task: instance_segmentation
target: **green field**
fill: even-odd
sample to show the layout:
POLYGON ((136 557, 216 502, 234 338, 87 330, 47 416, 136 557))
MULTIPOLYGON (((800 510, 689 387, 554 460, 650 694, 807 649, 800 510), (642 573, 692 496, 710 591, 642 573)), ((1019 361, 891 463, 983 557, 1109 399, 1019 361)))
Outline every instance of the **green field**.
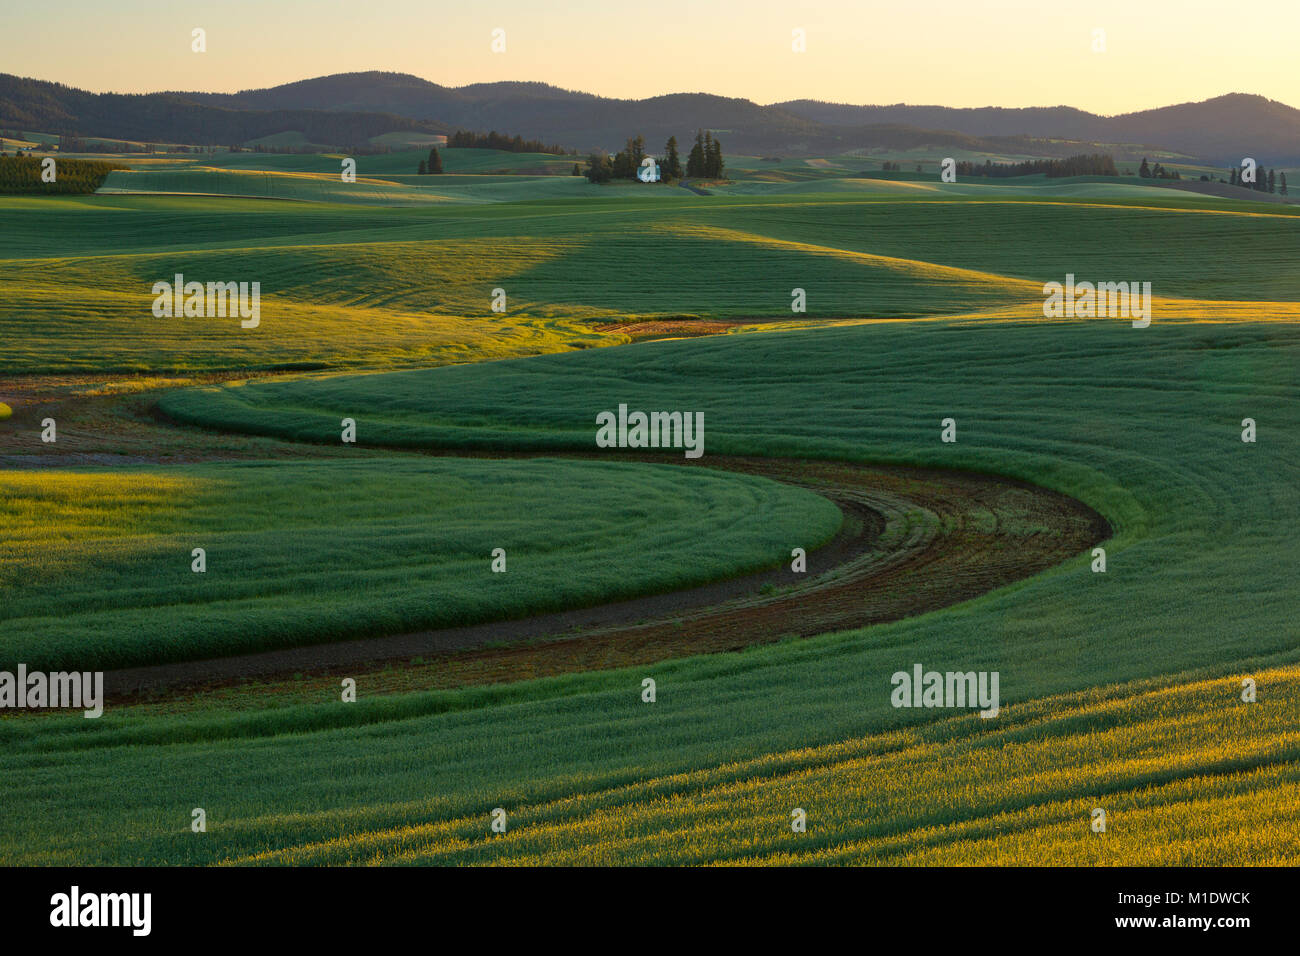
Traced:
POLYGON ((202 658, 326 641, 481 623, 687 587, 781 563, 795 543, 812 550, 836 532, 842 517, 831 503, 809 492, 746 476, 697 473, 649 465, 544 461, 368 460, 288 465, 271 462, 148 470, 0 472, 0 511, 11 540, 0 566, 6 601, 1 616, 0 667, 100 669, 202 658), (206 571, 193 572, 190 552, 198 546, 206 551, 206 571), (506 573, 490 570, 495 547, 507 552, 506 573))
POLYGON ((171 169, 163 167, 139 171, 119 172, 111 175, 99 192, 104 195, 127 194, 161 194, 206 195, 270 199, 298 202, 334 202, 387 206, 447 202, 449 197, 432 187, 413 188, 387 180, 359 177, 352 183, 342 182, 338 173, 285 172, 265 170, 198 168, 171 169))
MULTIPOLYGON (((0 214, 10 226, 1 237, 0 372, 156 372, 426 366, 625 342, 597 326, 658 319, 911 318, 969 313, 986 317, 1041 317, 1042 283, 1075 275, 1151 281, 1160 316, 1211 320, 1295 318, 1300 312, 1300 266, 1292 254, 1300 237, 1296 207, 1236 203, 1125 186, 916 188, 904 196, 890 192, 699 196, 680 188, 595 187, 576 177, 442 177, 437 186, 351 184, 380 196, 394 190, 423 199, 395 206, 174 196, 10 197, 0 200, 0 214), (253 331, 228 322, 154 318, 152 285, 179 272, 202 281, 259 281, 262 323, 253 331), (793 288, 807 292, 806 313, 791 313, 793 288), (506 312, 491 311, 496 288, 506 292, 506 312), (1160 255, 1151 254, 1150 235, 1163 235, 1160 255), (432 201, 435 195, 470 197, 472 201, 432 201)), ((284 180, 303 198, 330 198, 346 185, 307 174, 195 171, 120 173, 217 193, 228 179, 284 180)))
MULTIPOLYGON (((541 153, 515 153, 498 150, 437 147, 447 176, 493 173, 563 175, 570 174, 574 162, 585 163, 585 158, 541 153)), ((199 160, 200 164, 219 168, 321 173, 338 177, 342 153, 313 153, 273 154, 249 152, 220 152, 199 160)), ((411 175, 416 181, 431 183, 444 181, 439 175, 417 176, 419 161, 428 158, 430 146, 397 149, 393 152, 356 156, 358 179, 371 176, 411 175)), ((391 145, 398 145, 411 134, 390 134, 398 138, 391 145)))
MULTIPOLYGON (((338 675, 310 675, 281 697, 275 685, 112 708, 100 720, 24 714, 0 717, 0 863, 483 863, 1298 864, 1300 651, 1295 638, 1300 465, 1300 219, 1292 206, 1227 201, 1122 183, 931 185, 826 175, 781 184, 755 171, 702 197, 682 188, 594 187, 575 177, 396 177, 384 190, 462 192, 460 200, 390 204, 129 195, 0 199, 0 373, 89 376, 93 384, 125 372, 231 378, 157 393, 169 442, 201 429, 265 443, 266 460, 79 465, 0 471, 6 526, 16 533, 0 567, 6 626, 0 660, 88 666, 184 659, 526 614, 686 586, 781 562, 793 537, 826 540, 839 512, 808 491, 707 469, 710 455, 829 459, 994 473, 1064 493, 1098 510, 1112 526, 1104 575, 1087 554, 971 601, 896 622, 709 656, 481 686, 368 693, 380 672, 359 673, 359 702, 340 703, 338 675), (595 413, 621 405, 704 412, 705 468, 592 461, 595 413), (179 270, 192 277, 262 281, 262 325, 152 318, 150 284, 179 270), (1145 330, 1124 320, 1044 321, 1041 286, 1070 272, 1082 279, 1151 281, 1157 312, 1145 330), (891 675, 921 662, 927 669, 999 672, 1003 710, 997 718, 890 706, 891 675), (723 319, 736 334, 632 344, 602 324, 723 319), (337 456, 340 418, 357 419, 356 461, 337 456), (443 454, 546 453, 547 460, 443 458, 443 454), (487 815, 497 806, 511 813, 509 834, 493 836, 487 815), (1104 837, 1089 831, 1089 812, 1100 805, 1113 821, 1104 837), (190 572, 190 548, 207 546, 209 571, 190 572), (509 551, 508 574, 490 574, 490 550, 509 551), (206 808, 208 833, 189 831, 191 808, 206 808), (808 810, 808 834, 790 832, 794 807, 808 810), (807 290, 808 313, 790 312, 791 289, 807 290), (1239 700, 1245 676, 1259 682, 1258 703, 1239 700), (488 307, 495 286, 510 296, 506 314, 488 307), (645 676, 659 682, 655 704, 640 700, 645 676), (1240 440, 1244 418, 1257 421, 1258 442, 1240 440), (959 440, 940 441, 941 421, 952 417, 959 440), (315 374, 263 375, 294 364, 315 374)), ((329 169, 294 169, 288 158, 274 173, 141 170, 164 185, 239 176, 319 184, 329 169)), ((0 453, 22 458, 38 414, 20 404, 0 429, 0 453)))
POLYGON ((957 619, 972 656, 1009 654, 1006 681, 1016 680, 1010 661, 1021 654, 1078 662, 1057 672, 1050 689, 1072 689, 1075 676, 1127 679, 1291 648, 1295 639, 1285 625, 1300 508, 1287 491, 1300 477, 1300 333, 1295 326, 1170 324, 1141 329, 1111 321, 1089 324, 999 323, 965 328, 942 323, 879 325, 718 337, 436 370, 175 391, 162 397, 163 410, 185 421, 312 441, 330 441, 340 409, 356 409, 372 443, 413 448, 590 449, 594 412, 615 406, 700 409, 709 421, 706 454, 834 458, 991 471, 1046 486, 1078 498, 1107 516, 1116 532, 1106 576, 1092 575, 1085 560, 1022 588, 995 615, 939 614, 917 621, 917 632, 955 636, 957 619), (1255 445, 1241 442, 1242 418, 1256 418, 1262 435, 1255 445), (958 442, 940 443, 940 421, 957 419, 958 442), (1156 609, 1170 642, 1149 633, 1148 616, 1156 609))
MULTIPOLYGON (((998 325, 875 326, 707 339, 418 373, 172 394, 170 411, 244 413, 251 427, 264 427, 277 399, 293 406, 392 399, 363 423, 374 441, 459 444, 418 418, 461 408, 459 428, 495 434, 508 425, 524 444, 581 446, 579 410, 615 397, 704 409, 710 422, 709 452, 836 456, 1000 471, 1072 493, 1100 509, 1116 528, 1105 576, 1091 573, 1087 559, 950 610, 867 630, 653 667, 662 696, 652 708, 637 697, 644 668, 552 679, 488 690, 382 697, 347 710, 325 701, 248 715, 108 716, 95 723, 51 719, 46 733, 15 721, 7 776, 30 799, 16 824, 26 841, 99 861, 274 859, 320 861, 563 859, 596 841, 604 860, 851 859, 939 860, 974 836, 988 858, 1097 862, 1256 861, 1256 843, 1223 837, 1168 846, 1169 833, 1186 831, 1186 793, 1226 819, 1245 804, 1258 809, 1234 819, 1251 834, 1295 819, 1294 665, 1298 657, 1292 633, 1296 465, 1298 335, 1291 326, 998 325), (930 807, 871 825, 873 806, 906 799, 887 774, 862 792, 854 762, 925 743, 997 780, 1019 761, 1060 769, 1060 781, 1022 779, 1016 791, 972 792, 960 763, 938 773, 930 807), (911 665, 1000 671, 1008 726, 891 708, 888 675, 911 665), (845 806, 829 810, 824 836, 796 846, 772 829, 800 769, 838 780, 845 806), (91 845, 46 828, 64 794, 99 793, 87 830, 110 836, 91 845), (1114 834, 1101 858, 1084 805, 1098 799, 1160 823, 1114 834), (1259 716, 1238 728, 1228 718, 1242 673, 1260 679, 1259 716), (495 805, 520 809, 512 839, 490 843, 485 814, 495 805), (765 808, 709 823, 719 787, 765 808), (184 829, 190 804, 225 822, 197 840, 184 829), (24 751, 55 746, 64 785, 42 790, 48 758, 24 751), (532 402, 519 412, 505 398, 526 377, 532 402), (1261 442, 1242 444, 1239 421, 1259 417, 1261 442), (939 419, 957 417, 959 442, 939 443, 939 419), (1152 698, 1127 685, 1198 686, 1152 698), (955 369, 946 355, 959 335, 965 360, 955 369), (213 775, 238 752, 240 771, 213 775), (166 770, 139 784, 145 764, 166 770), (993 758, 1003 734, 1013 752, 993 758)), ((1266 852, 1288 860, 1295 849, 1270 836, 1266 852)), ((836 790, 808 785, 832 804, 836 790)))

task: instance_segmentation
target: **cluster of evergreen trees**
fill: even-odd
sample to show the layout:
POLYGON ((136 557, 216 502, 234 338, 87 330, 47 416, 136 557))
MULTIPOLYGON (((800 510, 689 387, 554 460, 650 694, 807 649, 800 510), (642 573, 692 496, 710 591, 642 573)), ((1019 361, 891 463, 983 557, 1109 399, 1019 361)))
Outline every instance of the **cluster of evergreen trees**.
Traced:
POLYGON ((686 171, 686 177, 710 179, 714 180, 723 178, 724 165, 720 142, 707 131, 697 131, 696 139, 688 156, 686 171))
POLYGON ((420 160, 417 171, 419 175, 432 174, 442 174, 444 171, 440 155, 436 147, 431 148, 427 159, 420 160))
POLYGON ((1138 175, 1143 178, 1151 178, 1171 180, 1181 180, 1181 174, 1177 171, 1170 171, 1164 167, 1158 162, 1153 166, 1149 166, 1145 156, 1139 169, 1138 175))
POLYGON ((1234 168, 1230 170, 1229 184, 1268 193, 1278 193, 1280 184, 1280 195, 1288 195, 1287 181, 1285 172, 1281 172, 1279 177, 1276 170, 1272 169, 1265 170, 1261 167, 1256 170, 1255 179, 1253 183, 1243 180, 1240 169, 1234 168))
POLYGON ((988 160, 982 165, 966 161, 957 162, 956 172, 959 177, 983 177, 996 178, 1043 174, 1050 178, 1089 175, 1118 176, 1112 156, 1101 154, 1082 154, 1062 159, 1045 159, 1006 164, 995 164, 988 160))
MULTIPOLYGON (((605 183, 615 179, 635 179, 646 154, 644 138, 638 134, 627 141, 625 148, 613 156, 597 152, 590 154, 585 175, 591 183, 605 183)), ((670 167, 676 165, 677 177, 680 178, 680 161, 678 157, 675 137, 670 137, 665 149, 665 160, 660 165, 661 179, 671 179, 670 167)))
MULTIPOLYGON (((661 181, 677 181, 685 176, 690 178, 721 179, 725 168, 720 141, 712 136, 711 132, 700 130, 697 134, 683 170, 675 136, 668 138, 663 155, 658 164, 661 181)), ((612 156, 600 153, 591 154, 584 174, 591 183, 603 183, 618 179, 636 179, 643 160, 647 155, 643 136, 638 134, 627 141, 624 149, 612 156)), ((581 172, 575 163, 574 175, 581 172)))
POLYGON ((42 158, 33 156, 9 156, 0 154, 0 194, 89 194, 99 188, 110 171, 129 168, 119 164, 100 161, 65 159, 56 159, 56 181, 48 183, 42 181, 42 158))
POLYGON ((478 134, 468 131, 458 131, 449 136, 445 145, 449 148, 473 148, 492 149, 518 153, 543 153, 557 155, 577 153, 560 146, 548 145, 538 140, 526 140, 518 135, 511 137, 492 131, 486 134, 478 134))

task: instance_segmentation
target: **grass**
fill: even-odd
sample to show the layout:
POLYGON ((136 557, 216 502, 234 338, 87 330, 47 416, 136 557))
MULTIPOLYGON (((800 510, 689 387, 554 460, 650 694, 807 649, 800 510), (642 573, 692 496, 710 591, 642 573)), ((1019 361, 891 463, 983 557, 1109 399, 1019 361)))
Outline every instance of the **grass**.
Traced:
MULTIPOLYGON (((797 518, 784 504, 753 524, 738 485, 719 486, 714 531, 676 517, 713 478, 708 471, 607 465, 609 481, 579 481, 575 463, 526 463, 558 471, 506 494, 525 464, 480 461, 478 494, 448 501, 424 474, 451 464, 372 448, 590 450, 594 412, 619 405, 704 411, 707 453, 831 458, 991 471, 1057 489, 1098 508, 1113 524, 1106 574, 1091 573, 1087 554, 1045 574, 943 611, 862 630, 656 664, 483 687, 386 693, 362 683, 357 704, 339 702, 337 678, 303 677, 301 693, 110 709, 99 720, 15 714, 0 720, 0 863, 967 863, 1294 864, 1300 797, 1295 719, 1300 689, 1294 603, 1300 450, 1300 339, 1294 210, 1103 184, 940 188, 831 179, 770 191, 601 190, 555 176, 548 199, 521 177, 472 185, 474 202, 404 207, 119 196, 0 201, 1 369, 31 371, 74 364, 238 368, 313 357, 337 370, 442 363, 439 369, 236 384, 165 393, 162 408, 183 422, 336 446, 340 416, 356 417, 367 460, 5 475, 22 569, 16 591, 28 614, 60 595, 91 601, 61 630, 53 614, 0 645, 40 654, 84 649, 102 603, 193 587, 187 558, 195 526, 219 537, 203 584, 246 602, 255 584, 214 577, 224 549, 242 549, 269 581, 335 586, 270 608, 293 628, 364 619, 392 627, 419 594, 476 580, 427 559, 427 542, 460 529, 470 575, 485 571, 488 524, 521 523, 540 554, 559 562, 561 534, 593 542, 580 575, 603 592, 662 571, 665 584, 718 565, 720 536, 797 518), (149 297, 143 282, 177 270, 264 272, 263 339, 129 318, 149 297), (566 348, 595 322, 682 314, 858 322, 557 354, 474 365, 446 363, 566 348), (1159 299, 1154 324, 1033 322, 1044 280, 1077 277, 1150 280, 1159 299), (999 671, 1004 714, 995 720, 889 706, 890 675, 919 661, 928 668, 999 671), (513 312, 493 318, 477 302, 502 274, 513 312), (629 503, 626 475, 659 489, 644 510, 629 503), (645 534, 664 544, 657 570, 632 547, 645 534), (148 586, 95 590, 120 567, 148 586), (511 832, 491 838, 488 812, 508 808, 511 832), (808 316, 788 313, 791 287, 809 290, 808 316), (1237 699, 1245 675, 1260 681, 1259 704, 1237 699), (808 809, 809 833, 790 833, 789 810, 808 809), (1092 807, 1108 809, 1108 833, 1088 830, 1092 807), (208 810, 208 833, 189 832, 194 806, 208 810), (944 417, 957 419, 958 443, 939 441, 944 417), (643 677, 658 681, 658 702, 640 702, 643 677), (1257 419, 1258 443, 1239 440, 1244 417, 1257 419), (421 334, 447 336, 421 352, 421 334), (309 576, 291 562, 320 561, 309 576)), ((204 617, 183 605, 164 605, 192 638, 138 627, 97 654, 189 655, 198 640, 228 652, 270 618, 204 617)), ((558 562, 514 607, 552 598, 558 562)))
POLYGON ((360 702, 232 716, 23 720, 0 721, 10 807, 0 845, 3 863, 611 863, 1162 864, 1295 864, 1297 801, 1295 708, 1300 700, 1300 668, 1253 661, 1241 672, 1190 674, 1014 703, 993 723, 971 716, 895 711, 914 719, 863 732, 860 703, 876 714, 888 690, 843 701, 807 693, 773 701, 783 670, 831 654, 831 666, 850 667, 853 656, 843 640, 806 642, 800 655, 772 647, 725 659, 481 690, 366 699, 363 683, 360 702), (848 731, 838 738, 800 729, 792 719, 814 705, 848 731), (489 835, 486 816, 496 805, 508 808, 512 828, 504 839, 489 835), (1258 680, 1260 702, 1247 706, 1237 698, 1242 673, 1258 680), (642 704, 639 679, 647 670, 659 680, 659 701, 642 704), (187 830, 191 807, 206 808, 211 829, 199 836, 187 830), (808 834, 791 834, 788 815, 795 806, 809 812, 808 834), (1093 806, 1108 810, 1108 832, 1100 837, 1088 829, 1093 806), (57 821, 75 804, 83 826, 73 831, 57 821))
POLYGON ((356 462, 266 463, 88 471, 0 472, 0 508, 8 538, 0 579, 6 598, 0 614, 0 667, 101 669, 218 656, 341 639, 487 622, 682 588, 782 563, 794 541, 813 548, 833 536, 842 518, 833 504, 809 492, 756 478, 648 465, 551 461, 501 462, 380 458, 356 462), (505 574, 489 570, 495 547, 508 553, 505 574), (191 549, 205 548, 207 571, 191 571, 191 549))
POLYGON ((109 176, 100 190, 101 194, 135 193, 186 194, 263 198, 307 202, 330 202, 380 205, 384 206, 447 202, 449 198, 432 188, 413 188, 390 180, 361 176, 351 183, 342 182, 339 170, 323 173, 293 172, 206 168, 160 168, 117 173, 109 176))
POLYGON ((1236 698, 1234 681, 1221 679, 1127 686, 1034 701, 996 725, 982 726, 979 717, 954 717, 920 728, 865 736, 543 803, 509 807, 514 826, 502 840, 489 837, 479 816, 373 831, 247 855, 236 862, 311 865, 347 863, 570 865, 830 864, 935 866, 1023 864, 1069 866, 1126 865, 1196 866, 1232 861, 1295 866, 1300 854, 1293 837, 1300 820, 1300 733, 1288 715, 1300 706, 1300 667, 1270 669, 1255 676, 1270 690, 1267 705, 1247 705, 1236 698), (1108 813, 1105 834, 1091 832, 1091 813, 1097 805, 1108 813), (806 833, 795 833, 789 824, 795 807, 809 816, 806 833))
MULTIPOLYGON (((1151 281, 1160 316, 1300 317, 1300 268, 1291 253, 1300 237, 1300 218, 1290 209, 1178 196, 1160 200, 1031 199, 1032 188, 993 187, 992 200, 935 193, 924 198, 825 194, 770 197, 697 197, 681 189, 602 190, 573 177, 448 177, 457 187, 354 184, 363 189, 456 192, 465 202, 378 208, 332 202, 272 203, 236 198, 110 196, 0 199, 0 215, 10 226, 0 238, 0 373, 261 371, 296 366, 336 369, 426 366, 622 343, 627 335, 601 333, 597 326, 667 318, 777 319, 916 318, 958 313, 1041 316, 1042 282, 1065 279, 1151 281), (154 319, 152 284, 178 272, 193 278, 261 282, 263 324, 251 332, 219 320, 154 319), (793 288, 807 293, 807 313, 791 313, 793 288), (507 312, 490 311, 496 287, 507 293, 507 312), (1150 235, 1164 236, 1160 256, 1149 255, 1150 235), (1250 250, 1241 256, 1222 257, 1223 248, 1250 250)), ((307 193, 344 188, 323 174, 183 171, 119 175, 192 178, 215 189, 226 178, 293 182, 307 193)))
POLYGON ((1298 332, 1291 326, 952 325, 933 323, 712 338, 416 373, 177 393, 195 412, 219 397, 249 422, 343 398, 371 408, 373 439, 449 445, 443 418, 466 432, 554 447, 577 441, 586 406, 612 400, 703 409, 711 425, 705 451, 834 456, 996 470, 1078 495, 1115 524, 1106 575, 1090 573, 1087 555, 1033 579, 947 610, 870 629, 643 667, 472 689, 404 694, 240 713, 108 714, 99 720, 9 721, 5 776, 20 811, 3 838, 8 860, 82 861, 560 862, 588 850, 604 861, 1019 862, 1255 862, 1293 859, 1295 805, 1293 710, 1298 652, 1290 626, 1295 561, 1298 332), (891 708, 889 675, 916 662, 935 669, 998 670, 1006 721, 891 708), (1274 696, 1234 717, 1240 675, 1250 673, 1274 696), (513 835, 489 844, 485 816, 496 805, 512 809, 513 835), (787 823, 791 800, 811 811, 809 841, 792 844, 787 823), (74 799, 85 815, 84 837, 50 825, 74 799), (1087 813, 1099 803, 1111 811, 1112 829, 1101 842, 1087 828, 1087 813), (186 830, 191 806, 207 808, 211 830, 197 839, 186 830), (1259 444, 1242 444, 1239 421, 1249 414, 1262 422, 1259 444), (959 442, 939 442, 939 420, 957 417, 959 442), (658 703, 640 703, 641 677, 657 678, 658 703), (510 402, 527 385, 528 404, 510 402))
POLYGON ((210 156, 151 155, 129 158, 130 170, 111 174, 100 190, 105 195, 126 193, 214 195, 313 202, 391 206, 461 203, 576 195, 592 191, 584 179, 570 175, 575 157, 469 149, 438 149, 446 171, 440 175, 418 175, 418 164, 428 156, 428 148, 354 157, 356 182, 344 183, 340 175, 345 154, 325 153, 274 154, 221 152, 210 156))
MULTIPOLYGON (((585 165, 586 157, 560 156, 549 154, 521 153, 492 150, 437 147, 444 166, 444 175, 417 176, 419 161, 427 159, 430 148, 436 144, 395 149, 390 153, 356 156, 358 176, 410 175, 423 182, 438 183, 449 177, 506 171, 517 174, 570 174, 574 161, 585 165)), ((178 168, 200 166, 239 169, 330 174, 337 178, 343 153, 304 153, 280 154, 245 152, 219 152, 210 157, 168 157, 170 165, 178 168)), ((401 146, 413 137, 421 137, 426 134, 396 133, 373 138, 377 145, 401 146)))

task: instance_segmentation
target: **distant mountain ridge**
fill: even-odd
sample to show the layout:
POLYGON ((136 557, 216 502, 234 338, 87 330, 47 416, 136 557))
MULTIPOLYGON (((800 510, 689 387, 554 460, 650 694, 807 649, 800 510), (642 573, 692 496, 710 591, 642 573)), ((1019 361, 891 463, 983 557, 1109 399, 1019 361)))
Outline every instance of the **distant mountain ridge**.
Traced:
POLYGON ((166 143, 233 145, 287 131, 301 131, 308 141, 324 145, 347 146, 365 144, 371 137, 390 132, 446 133, 442 125, 398 115, 371 112, 274 108, 232 108, 205 103, 190 95, 170 93, 136 94, 97 94, 55 83, 0 74, 0 129, 166 143))
POLYGON ((1300 159, 1300 110, 1261 96, 1233 93, 1197 103, 1187 103, 1108 117, 1067 106, 1026 108, 914 106, 860 106, 797 100, 763 106, 748 100, 697 93, 670 94, 639 100, 612 99, 535 82, 480 83, 458 88, 442 86, 406 73, 365 72, 334 75, 234 94, 178 94, 223 105, 247 108, 385 110, 414 118, 484 130, 492 128, 585 148, 616 148, 629 133, 641 132, 651 140, 700 128, 723 130, 734 147, 751 151, 794 152, 897 144, 876 142, 881 131, 905 128, 974 137, 1005 149, 1007 137, 1159 146, 1221 164, 1238 163, 1246 154, 1268 164, 1300 159))
POLYGON ((492 130, 577 148, 617 150, 627 137, 640 132, 654 149, 672 134, 684 143, 697 128, 714 129, 730 153, 813 155, 873 148, 904 149, 923 146, 1051 156, 1093 151, 1096 144, 1131 144, 1135 149, 1114 151, 1122 162, 1149 146, 1227 166, 1249 155, 1265 166, 1300 161, 1300 110, 1260 96, 1239 94, 1108 117, 1065 106, 1015 109, 896 105, 864 106, 797 100, 768 105, 704 93, 679 93, 634 100, 615 99, 534 82, 481 83, 449 88, 409 74, 374 71, 316 77, 274 87, 230 94, 177 91, 134 96, 90 93, 55 84, 0 75, 0 127, 18 127, 15 117, 28 118, 25 128, 59 132, 35 120, 46 116, 80 134, 185 141, 180 131, 212 137, 195 142, 236 143, 226 134, 254 126, 260 135, 299 129, 312 141, 340 143, 339 133, 406 131, 444 133, 460 128, 484 132, 492 130), (322 138, 306 128, 332 132, 333 138, 322 138))
POLYGON ((837 125, 890 122, 952 130, 980 136, 1067 137, 1101 143, 1153 144, 1224 164, 1236 164, 1247 155, 1269 164, 1300 158, 1300 110, 1258 95, 1233 93, 1194 103, 1186 103, 1106 117, 1069 107, 1005 108, 955 108, 935 106, 856 106, 805 100, 790 101, 774 105, 788 112, 826 124, 837 125))

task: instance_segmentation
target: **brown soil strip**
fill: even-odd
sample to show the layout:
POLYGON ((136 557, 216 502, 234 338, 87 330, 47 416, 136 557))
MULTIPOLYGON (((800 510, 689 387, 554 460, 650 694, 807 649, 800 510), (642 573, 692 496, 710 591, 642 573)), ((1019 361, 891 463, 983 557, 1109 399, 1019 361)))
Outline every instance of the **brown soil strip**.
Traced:
POLYGON ((555 674, 625 666, 696 654, 740 650, 747 646, 895 620, 954 604, 1045 570, 1107 538, 1111 531, 1104 518, 1075 500, 1033 486, 984 475, 818 461, 713 457, 706 464, 804 486, 837 502, 846 516, 844 527, 831 544, 808 555, 808 572, 796 575, 788 566, 688 590, 527 619, 112 672, 106 675, 106 689, 115 699, 163 691, 185 692, 293 673, 364 677, 368 692, 503 682, 555 674), (425 662, 391 673, 392 662, 425 662))

